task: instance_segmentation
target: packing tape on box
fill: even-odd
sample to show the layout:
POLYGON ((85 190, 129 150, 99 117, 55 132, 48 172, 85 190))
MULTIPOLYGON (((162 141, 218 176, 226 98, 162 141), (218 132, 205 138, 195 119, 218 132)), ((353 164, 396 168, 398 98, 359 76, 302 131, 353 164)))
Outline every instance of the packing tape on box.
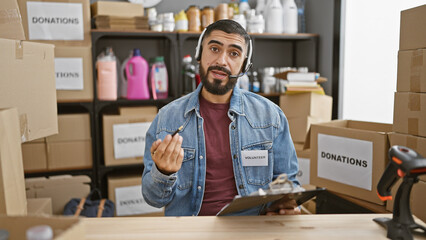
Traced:
POLYGON ((19 9, 0 9, 0 24, 8 24, 17 23, 21 23, 21 16, 19 11, 17 10, 19 9))
POLYGON ((18 59, 23 59, 23 46, 21 41, 17 40, 15 43, 15 58, 18 59))
POLYGON ((411 111, 420 111, 421 109, 420 98, 420 94, 411 94, 411 93, 409 94, 408 109, 411 111))
POLYGON ((421 74, 423 65, 423 51, 424 50, 421 49, 414 51, 413 52, 411 59, 410 79, 410 91, 413 92, 417 92, 419 91, 421 86, 420 85, 421 74))
POLYGON ((419 129, 419 122, 417 118, 408 118, 408 133, 414 135, 418 135, 419 129))

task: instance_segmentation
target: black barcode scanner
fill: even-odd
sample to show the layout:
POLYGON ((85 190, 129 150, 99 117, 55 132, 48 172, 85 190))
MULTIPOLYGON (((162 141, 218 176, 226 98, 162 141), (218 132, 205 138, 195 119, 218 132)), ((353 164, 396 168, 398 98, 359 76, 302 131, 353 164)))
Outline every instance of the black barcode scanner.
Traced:
POLYGON ((414 233, 422 234, 426 236, 426 228, 415 223, 411 213, 410 204, 410 195, 413 184, 418 182, 420 175, 426 174, 426 159, 412 149, 406 147, 395 145, 390 148, 389 153, 389 163, 377 186, 377 192, 379 197, 382 201, 391 200, 392 196, 390 190, 399 178, 403 178, 403 181, 398 189, 394 202, 393 217, 392 219, 386 218, 376 218, 373 220, 387 228, 387 237, 391 239, 413 239, 412 234, 412 230, 420 229, 414 233))

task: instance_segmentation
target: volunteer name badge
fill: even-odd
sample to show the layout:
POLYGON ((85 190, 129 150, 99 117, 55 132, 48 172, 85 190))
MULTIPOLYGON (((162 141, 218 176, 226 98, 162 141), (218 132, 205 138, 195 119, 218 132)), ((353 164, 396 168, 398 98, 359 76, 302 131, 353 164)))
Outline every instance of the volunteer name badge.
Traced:
POLYGON ((242 158, 242 165, 245 166, 268 166, 268 150, 247 150, 241 152, 242 158))
POLYGON ((145 145, 145 139, 146 133, 152 122, 144 122, 142 123, 116 124, 113 125, 114 156, 116 159, 135 157, 141 157, 144 155, 145 145))
POLYGON ((372 187, 373 149, 373 142, 362 140, 323 134, 318 134, 318 150, 317 154, 318 162, 318 167, 317 171, 318 177, 365 189, 371 191, 372 187))
POLYGON ((56 88, 58 90, 83 90, 84 86, 83 75, 83 58, 55 58, 55 66, 56 88))
POLYGON ((32 2, 28 1, 27 6, 29 40, 84 40, 83 11, 82 3, 69 3, 47 2, 32 2))

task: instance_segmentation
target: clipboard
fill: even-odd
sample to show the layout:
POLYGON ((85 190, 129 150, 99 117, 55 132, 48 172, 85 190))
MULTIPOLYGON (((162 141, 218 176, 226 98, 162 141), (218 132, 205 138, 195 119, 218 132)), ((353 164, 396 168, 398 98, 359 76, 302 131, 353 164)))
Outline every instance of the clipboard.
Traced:
POLYGON ((224 207, 216 216, 221 216, 232 213, 247 209, 268 203, 276 201, 285 197, 296 200, 297 205, 300 205, 321 193, 327 189, 324 188, 318 188, 318 189, 284 193, 273 194, 261 195, 238 196, 234 197, 233 201, 224 207))

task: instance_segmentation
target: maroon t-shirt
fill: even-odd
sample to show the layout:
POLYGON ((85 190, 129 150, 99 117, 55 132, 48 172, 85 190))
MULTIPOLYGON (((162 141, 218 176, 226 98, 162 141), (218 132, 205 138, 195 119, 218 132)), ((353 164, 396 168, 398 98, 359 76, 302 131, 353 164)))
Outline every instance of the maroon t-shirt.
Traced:
POLYGON ((203 125, 204 129, 206 148, 206 171, 205 188, 202 206, 199 215, 215 215, 238 194, 235 184, 230 146, 229 133, 229 126, 231 121, 227 114, 229 107, 229 103, 223 104, 217 104, 209 102, 200 95, 200 112, 204 121, 203 125))

